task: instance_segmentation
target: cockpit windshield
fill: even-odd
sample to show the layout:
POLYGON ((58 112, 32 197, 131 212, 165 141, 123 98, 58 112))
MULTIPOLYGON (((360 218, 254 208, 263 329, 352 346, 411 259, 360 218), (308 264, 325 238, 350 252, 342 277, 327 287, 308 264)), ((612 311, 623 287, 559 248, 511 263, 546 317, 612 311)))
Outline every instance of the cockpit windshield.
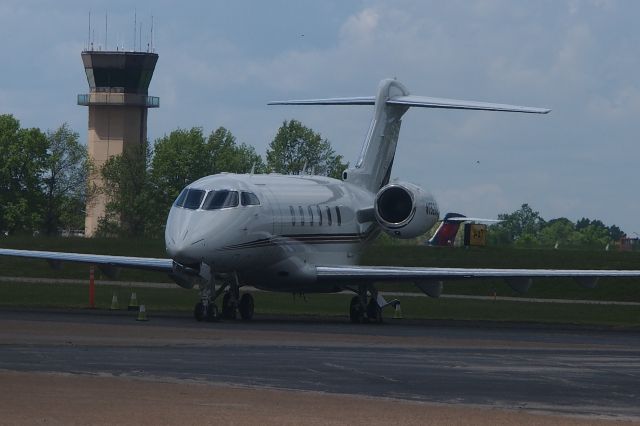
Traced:
POLYGON ((260 202, 258 198, 254 193, 248 192, 243 191, 242 193, 241 191, 241 202, 243 206, 261 205, 260 204, 260 202))
POLYGON ((224 190, 216 190, 214 191, 209 191, 207 195, 203 204, 202 209, 207 210, 213 210, 225 208, 237 207, 239 203, 239 197, 237 191, 224 190))
POLYGON ((185 188, 178 197, 175 202, 174 205, 178 207, 182 207, 194 210, 199 208, 203 198, 204 198, 205 192, 204 190, 185 188))

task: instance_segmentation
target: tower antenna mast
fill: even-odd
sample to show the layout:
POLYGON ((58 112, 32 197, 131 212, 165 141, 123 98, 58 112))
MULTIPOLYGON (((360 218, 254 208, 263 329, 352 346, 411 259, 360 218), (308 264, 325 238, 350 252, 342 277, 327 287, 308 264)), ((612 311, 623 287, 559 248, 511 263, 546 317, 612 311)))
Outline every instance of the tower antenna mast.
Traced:
POLYGON ((138 10, 134 9, 134 36, 133 50, 135 53, 136 49, 137 29, 137 11, 138 10))
POLYGON ((91 10, 89 10, 88 29, 88 36, 87 45, 87 49, 88 51, 91 45, 91 10))

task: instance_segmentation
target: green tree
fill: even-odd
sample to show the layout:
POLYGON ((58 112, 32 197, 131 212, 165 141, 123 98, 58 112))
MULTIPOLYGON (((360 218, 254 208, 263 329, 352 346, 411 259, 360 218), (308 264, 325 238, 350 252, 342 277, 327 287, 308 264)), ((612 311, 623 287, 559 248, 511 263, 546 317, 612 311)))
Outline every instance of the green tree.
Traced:
POLYGON ((68 125, 65 123, 54 131, 47 131, 46 138, 48 144, 45 175, 43 180, 45 201, 43 230, 48 235, 56 234, 60 227, 68 229, 79 229, 84 227, 85 209, 87 192, 88 158, 86 147, 79 143, 79 135, 71 130, 68 125))
POLYGON ((150 179, 155 191, 159 204, 166 206, 164 212, 167 213, 170 206, 184 186, 208 174, 211 169, 211 159, 202 128, 195 127, 189 130, 178 129, 155 141, 153 158, 151 162, 150 179))
POLYGON ((207 144, 212 164, 208 174, 213 174, 222 172, 239 173, 248 173, 253 169, 255 173, 261 173, 265 171, 265 166, 261 156, 257 154, 254 147, 243 143, 238 145, 235 137, 230 131, 223 127, 219 127, 208 136, 207 144))
POLYGON ((343 157, 335 153, 327 139, 322 139, 321 135, 296 120, 283 121, 283 123, 267 150, 267 167, 270 171, 285 174, 298 174, 305 169, 315 174, 330 176, 339 179, 348 165, 342 162, 343 157))
POLYGON ((608 227, 608 231, 610 239, 613 241, 618 241, 626 235, 617 225, 612 225, 608 227))
POLYGON ((540 245, 553 246, 558 242, 561 246, 570 245, 574 240, 574 234, 576 233, 575 226, 568 218, 558 218, 548 221, 539 233, 538 242, 540 245))
POLYGON ((19 121, 11 115, 0 115, 0 232, 32 232, 40 228, 42 217, 43 196, 41 191, 43 174, 45 167, 47 155, 47 137, 37 128, 21 129, 19 121))
POLYGON ((491 241, 495 243, 508 244, 515 242, 520 245, 530 245, 537 242, 538 235, 544 226, 545 222, 541 217, 539 212, 535 211, 527 204, 523 204, 519 210, 509 214, 500 214, 498 217, 502 222, 492 226, 490 234, 493 234, 491 241))
POLYGON ((109 236, 118 235, 130 237, 137 237, 145 235, 157 235, 158 229, 153 227, 157 221, 153 220, 157 211, 157 204, 148 179, 148 171, 151 153, 148 143, 143 143, 124 152, 120 155, 109 158, 101 168, 103 183, 102 191, 107 196, 107 202, 105 210, 105 217, 100 219, 97 234, 103 236, 109 236))
POLYGON ((607 227, 596 224, 591 224, 578 231, 575 235, 575 244, 584 247, 603 247, 610 242, 609 233, 607 227))
POLYGON ((151 180, 160 205, 166 206, 165 215, 171 204, 186 185, 202 177, 222 172, 247 173, 253 169, 258 173, 264 171, 265 167, 261 157, 255 151, 254 147, 244 144, 237 144, 235 136, 227 129, 220 127, 205 138, 201 128, 193 128, 189 130, 178 129, 160 139, 156 140, 154 154, 151 164, 151 180))
POLYGON ((591 223, 590 219, 584 217, 582 218, 576 222, 576 230, 579 231, 589 226, 591 223))

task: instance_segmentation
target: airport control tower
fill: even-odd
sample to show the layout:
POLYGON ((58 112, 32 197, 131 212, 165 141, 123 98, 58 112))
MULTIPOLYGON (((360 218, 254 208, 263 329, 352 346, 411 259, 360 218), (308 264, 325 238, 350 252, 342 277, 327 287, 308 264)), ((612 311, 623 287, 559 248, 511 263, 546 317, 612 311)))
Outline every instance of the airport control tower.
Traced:
MULTIPOLYGON (((158 58, 157 53, 141 52, 107 51, 83 51, 81 55, 91 93, 78 95, 77 104, 89 107, 88 128, 88 153, 98 172, 92 174, 89 181, 99 188, 103 185, 99 169, 109 157, 121 154, 128 149, 138 146, 147 139, 147 116, 148 108, 159 108, 159 97, 148 96, 148 89, 158 58)), ((93 236, 97 229, 99 219, 105 215, 106 196, 98 193, 87 205, 85 223, 85 236, 93 236)))

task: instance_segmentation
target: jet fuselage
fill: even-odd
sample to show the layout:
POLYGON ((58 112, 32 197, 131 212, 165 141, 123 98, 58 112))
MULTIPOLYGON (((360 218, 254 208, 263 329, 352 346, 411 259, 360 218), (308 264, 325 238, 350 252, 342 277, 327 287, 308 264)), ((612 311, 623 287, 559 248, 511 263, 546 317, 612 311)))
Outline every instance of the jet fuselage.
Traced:
POLYGON ((315 273, 315 265, 356 264, 365 245, 380 232, 375 221, 358 222, 357 211, 373 206, 375 194, 354 185, 327 177, 306 175, 290 176, 273 174, 259 175, 220 174, 202 178, 186 187, 170 209, 165 232, 166 249, 169 256, 183 265, 207 264, 217 273, 236 272, 243 283, 270 289, 316 291, 334 291, 333 285, 317 288, 315 273))

